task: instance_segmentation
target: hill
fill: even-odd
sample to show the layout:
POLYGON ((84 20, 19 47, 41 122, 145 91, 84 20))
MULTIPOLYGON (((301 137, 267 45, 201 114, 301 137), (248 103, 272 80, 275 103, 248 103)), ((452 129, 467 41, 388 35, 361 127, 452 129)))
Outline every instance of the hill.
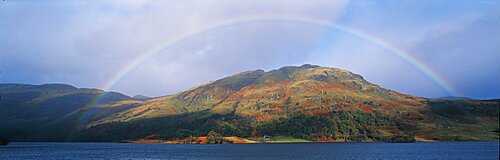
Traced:
POLYGON ((368 82, 361 76, 345 70, 309 65, 304 65, 299 67, 289 66, 267 72, 260 70, 243 72, 170 96, 153 99, 145 102, 139 106, 119 113, 93 123, 87 126, 94 139, 103 139, 92 132, 109 133, 118 139, 158 135, 166 139, 205 135, 208 131, 213 130, 226 136, 236 135, 242 137, 253 137, 265 135, 285 135, 314 141, 379 141, 398 136, 415 136, 422 139, 448 140, 498 140, 498 123, 499 101, 454 101, 429 99, 398 93, 368 82), (129 134, 120 134, 127 130, 129 134))
POLYGON ((446 100, 474 100, 474 99, 466 97, 460 97, 452 96, 449 96, 445 97, 440 97, 435 99, 446 100))
POLYGON ((131 98, 133 98, 139 100, 148 100, 152 98, 150 97, 149 97, 142 95, 136 95, 131 98))
POLYGON ((74 132, 78 132, 79 128, 83 128, 88 123, 108 116, 135 106, 139 102, 127 96, 120 93, 110 92, 94 89, 79 89, 70 85, 60 84, 30 85, 24 84, 0 84, 0 137, 7 137, 12 141, 64 141, 70 138, 74 132))
MULTIPOLYGON (((90 99, 81 98, 83 103, 53 105, 40 111, 21 114, 10 118, 22 119, 29 117, 37 122, 34 126, 43 126, 37 129, 42 130, 50 124, 73 130, 70 132, 59 132, 67 135, 59 137, 48 136, 50 140, 97 141, 116 141, 149 137, 158 137, 162 139, 176 139, 194 136, 206 136, 209 131, 215 131, 223 136, 254 137, 269 135, 276 137, 292 137, 315 141, 397 141, 401 139, 409 139, 451 141, 471 140, 486 141, 498 140, 500 100, 483 101, 477 100, 441 100, 418 97, 399 93, 368 82, 362 76, 345 70, 311 65, 289 66, 270 71, 256 70, 239 73, 222 79, 204 84, 174 95, 142 100, 128 98, 120 99, 102 99, 96 106, 85 106, 83 101, 90 99), (51 108, 58 108, 62 110, 52 114, 50 121, 40 120, 40 113, 48 112, 51 108), (69 109, 73 112, 61 112, 69 109), (63 122, 67 125, 58 124, 63 122)), ((18 103, 22 106, 31 106, 33 97, 26 95, 18 96, 17 100, 10 100, 9 104, 0 100, 0 106, 10 108, 18 103)), ((21 127, 31 124, 24 122, 16 125, 15 121, 3 121, 0 126, 9 130, 16 126, 21 127)), ((88 89, 66 88, 77 95, 88 94, 88 89)), ((11 132, 5 136, 11 139, 22 140, 28 139, 11 132)), ((47 95, 65 95, 69 91, 58 89, 58 91, 47 95)), ((5 89, 0 88, 0 93, 4 96, 5 89)), ((30 89, 18 89, 24 93, 30 89)), ((6 111, 0 110, 0 114, 6 115, 6 111)), ((71 101, 71 96, 62 98, 71 101)), ((91 90, 100 94, 104 91, 91 90)))

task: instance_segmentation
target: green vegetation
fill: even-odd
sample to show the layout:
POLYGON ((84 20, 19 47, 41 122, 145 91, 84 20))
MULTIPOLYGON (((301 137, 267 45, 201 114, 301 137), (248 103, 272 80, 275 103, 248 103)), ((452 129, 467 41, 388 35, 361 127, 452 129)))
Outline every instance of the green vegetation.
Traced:
POLYGON ((261 70, 250 71, 237 74, 173 95, 149 99, 145 101, 134 99, 121 94, 93 89, 80 89, 67 85, 42 85, 0 84, 0 136, 8 137, 13 141, 120 141, 154 136, 162 140, 187 140, 182 143, 201 143, 201 139, 194 137, 206 137, 210 132, 211 143, 227 143, 219 138, 226 136, 254 137, 272 136, 270 141, 281 142, 298 142, 307 141, 330 142, 363 142, 368 141, 411 142, 415 140, 460 141, 498 141, 500 100, 436 100, 401 94, 370 83, 361 76, 345 70, 309 65, 304 65, 299 67, 290 66, 266 72, 261 70))
POLYGON ((213 114, 209 112, 201 112, 163 118, 151 119, 139 121, 132 123, 116 123, 98 126, 85 131, 83 136, 87 139, 94 141, 104 140, 105 141, 115 141, 123 139, 130 139, 146 137, 147 135, 158 134, 164 140, 181 138, 198 137, 215 133, 219 136, 233 136, 244 137, 268 135, 272 136, 277 135, 272 141, 300 142, 307 141, 334 141, 338 140, 347 141, 383 141, 386 136, 381 134, 377 128, 390 127, 396 127, 400 124, 395 120, 376 112, 366 113, 358 110, 351 112, 332 112, 327 115, 310 115, 299 113, 292 114, 289 118, 275 119, 261 123, 255 123, 252 118, 229 115, 213 114), (211 114, 204 118, 194 119, 203 114, 211 114))
POLYGON ((437 115, 433 117, 434 125, 431 132, 424 133, 420 136, 430 139, 445 141, 498 141, 500 136, 498 132, 499 128, 499 110, 500 104, 498 100, 488 100, 484 101, 468 100, 456 100, 452 101, 446 100, 434 100, 427 102, 432 106, 431 110, 437 115))
POLYGON ((399 126, 398 122, 391 118, 386 116, 384 116, 377 112, 364 113, 364 112, 358 110, 351 112, 332 112, 327 115, 310 115, 298 113, 293 114, 290 118, 282 119, 274 119, 270 121, 266 121, 257 128, 261 133, 269 135, 276 134, 292 135, 293 137, 310 140, 315 140, 326 141, 343 139, 349 141, 366 141, 368 140, 379 141, 383 138, 377 131, 377 129, 385 126, 399 126))
POLYGON ((225 139, 220 135, 215 132, 216 131, 210 131, 207 136, 207 140, 206 144, 221 144, 232 143, 232 142, 225 139))
POLYGON ((78 89, 72 86, 60 84, 32 85, 18 84, 0 84, 0 136, 8 137, 14 141, 66 141, 87 124, 91 121, 109 116, 118 112, 129 109, 138 104, 129 97, 119 93, 109 92, 93 89, 78 89), (114 107, 105 107, 105 105, 110 105, 115 103, 119 104, 114 107), (92 104, 99 106, 95 108, 92 104), (99 102, 95 99, 99 97, 99 102))
POLYGON ((311 141, 303 139, 293 137, 289 136, 274 136, 273 138, 272 136, 270 143, 296 143, 311 142, 311 141))

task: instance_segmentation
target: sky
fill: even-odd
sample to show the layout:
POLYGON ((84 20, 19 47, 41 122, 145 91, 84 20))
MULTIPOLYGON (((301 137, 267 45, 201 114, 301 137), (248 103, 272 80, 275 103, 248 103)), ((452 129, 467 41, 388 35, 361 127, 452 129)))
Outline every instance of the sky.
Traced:
POLYGON ((0 2, 0 83, 25 83, 30 84, 63 83, 82 88, 97 88, 132 95, 160 96, 177 93, 186 89, 239 72, 258 69, 270 70, 292 65, 312 64, 345 69, 361 75, 368 81, 398 92, 426 97, 462 96, 481 99, 500 98, 500 1, 493 0, 489 1, 426 0, 422 1, 350 1, 346 0, 324 1, 227 1, 223 0, 205 1, 168 1, 114 0, 91 1, 6 0, 0 2), (410 56, 411 60, 397 55, 395 51, 410 56), (435 79, 441 79, 443 83, 439 84, 435 79), (451 89, 442 86, 447 84, 451 89), (422 71, 422 66, 428 70, 422 71))

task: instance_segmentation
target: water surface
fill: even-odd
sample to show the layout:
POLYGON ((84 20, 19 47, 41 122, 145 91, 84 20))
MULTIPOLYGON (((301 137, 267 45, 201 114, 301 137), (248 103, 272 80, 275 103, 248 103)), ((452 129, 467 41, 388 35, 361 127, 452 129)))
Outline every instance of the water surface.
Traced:
POLYGON ((42 160, 49 159, 130 159, 220 159, 327 159, 488 159, 497 160, 499 157, 499 142, 438 142, 436 143, 307 143, 285 144, 243 144, 209 145, 185 145, 151 144, 109 143, 12 143, 8 146, 0 147, 0 159, 38 159, 42 160))

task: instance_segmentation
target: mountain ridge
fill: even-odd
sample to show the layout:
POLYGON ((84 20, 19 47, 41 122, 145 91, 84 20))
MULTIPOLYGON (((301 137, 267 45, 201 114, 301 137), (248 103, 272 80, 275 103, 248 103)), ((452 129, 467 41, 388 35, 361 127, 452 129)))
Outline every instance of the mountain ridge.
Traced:
MULTIPOLYGON (((227 136, 252 137, 266 135, 283 135, 315 141, 383 141, 391 137, 414 136, 418 138, 449 141, 458 140, 498 140, 498 115, 500 101, 461 100, 457 101, 431 99, 404 94, 383 88, 367 81, 360 75, 345 70, 306 64, 301 66, 287 66, 268 71, 256 70, 242 72, 183 91, 176 94, 143 100, 139 100, 128 97, 123 99, 104 98, 103 102, 91 107, 81 107, 57 122, 64 121, 67 127, 57 131, 64 134, 64 130, 72 130, 71 134, 52 139, 74 141, 113 141, 147 137, 155 134, 164 139, 181 138, 204 135, 212 130, 227 136)), ((12 133, 5 136, 26 141, 12 133)), ((0 123, 0 128, 7 126, 6 123, 0 123)))

